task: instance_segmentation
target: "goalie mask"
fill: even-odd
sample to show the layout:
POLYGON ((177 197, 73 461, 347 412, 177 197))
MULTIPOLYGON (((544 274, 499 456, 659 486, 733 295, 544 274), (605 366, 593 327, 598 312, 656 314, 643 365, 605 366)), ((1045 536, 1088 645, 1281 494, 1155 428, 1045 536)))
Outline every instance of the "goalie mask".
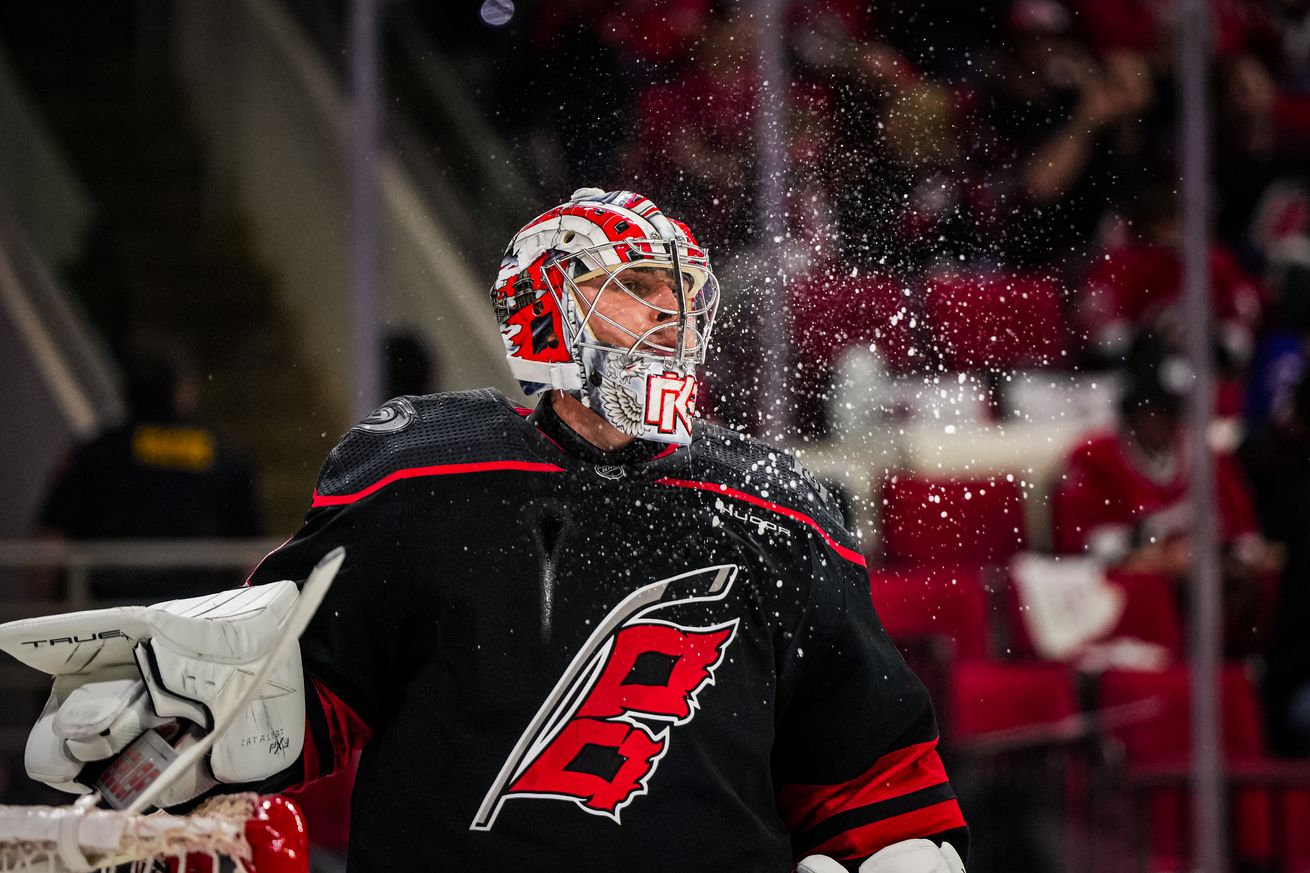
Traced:
POLYGON ((639 194, 586 188, 576 191, 570 201, 544 213, 520 230, 507 249, 491 295, 512 372, 528 395, 559 388, 576 397, 620 431, 642 439, 686 445, 690 440, 697 390, 696 367, 703 362, 718 301, 718 285, 705 254, 683 223, 666 217, 653 203, 639 194))

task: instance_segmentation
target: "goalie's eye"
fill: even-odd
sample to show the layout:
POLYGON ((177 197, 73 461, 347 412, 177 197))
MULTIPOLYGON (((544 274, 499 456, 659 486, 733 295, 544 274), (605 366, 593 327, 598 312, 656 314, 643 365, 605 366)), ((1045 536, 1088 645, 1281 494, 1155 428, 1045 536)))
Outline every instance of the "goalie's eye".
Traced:
POLYGON ((668 280, 663 277, 645 276, 639 276, 625 277, 619 280, 622 287, 630 293, 644 300, 655 296, 668 284, 668 280))
MULTIPOLYGON (((661 306, 676 306, 676 283, 674 274, 671 270, 662 268, 637 268, 626 272, 614 281, 628 293, 644 301, 650 302, 660 297, 667 291, 668 299, 654 301, 661 306)), ((688 306, 694 308, 695 298, 691 291, 694 286, 692 275, 683 273, 683 286, 688 306)))

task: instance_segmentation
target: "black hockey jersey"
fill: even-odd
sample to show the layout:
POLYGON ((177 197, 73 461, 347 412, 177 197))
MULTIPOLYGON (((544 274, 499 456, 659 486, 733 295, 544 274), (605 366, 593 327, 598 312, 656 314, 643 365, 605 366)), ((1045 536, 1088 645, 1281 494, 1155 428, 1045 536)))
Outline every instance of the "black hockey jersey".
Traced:
POLYGON ((352 801, 351 871, 462 869, 493 871, 787 871, 804 855, 821 851, 853 866, 884 845, 921 835, 950 839, 964 852, 964 822, 936 751, 936 731, 927 695, 883 632, 872 608, 865 564, 825 493, 789 455, 725 429, 698 423, 690 447, 636 445, 616 455, 595 452, 552 415, 548 401, 530 415, 493 390, 393 399, 348 433, 325 461, 303 530, 259 565, 252 583, 304 578, 323 553, 344 544, 347 562, 302 641, 310 704, 302 779, 312 779, 363 751, 352 801))

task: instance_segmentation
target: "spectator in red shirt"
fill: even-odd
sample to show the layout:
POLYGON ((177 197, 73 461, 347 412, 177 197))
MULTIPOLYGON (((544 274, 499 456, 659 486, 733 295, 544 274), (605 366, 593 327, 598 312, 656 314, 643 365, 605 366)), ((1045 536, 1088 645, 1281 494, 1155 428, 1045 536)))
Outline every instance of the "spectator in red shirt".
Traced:
MULTIPOLYGON (((1115 432, 1089 436, 1069 456, 1053 498, 1053 525, 1056 550, 1063 553, 1085 553, 1124 570, 1169 576, 1180 583, 1180 595, 1189 568, 1191 531, 1196 515, 1189 498, 1189 454, 1196 449, 1186 441, 1181 425, 1182 403, 1191 375, 1182 359, 1165 356, 1158 341, 1149 339, 1136 345, 1121 406, 1121 421, 1115 432)), ((1248 485, 1234 456, 1215 454, 1216 506, 1224 555, 1225 597, 1232 645, 1240 645, 1235 636, 1241 628, 1243 648, 1260 641, 1247 638, 1251 627, 1263 623, 1273 591, 1267 591, 1282 555, 1260 535, 1248 485)))
MULTIPOLYGON (((247 458, 197 419, 201 383, 188 352, 168 340, 136 341, 123 363, 127 378, 129 417, 72 450, 49 484, 39 523, 43 536, 76 540, 100 540, 242 538, 259 536, 261 527, 254 470, 247 458)), ((96 597, 150 602, 152 598, 193 596, 236 583, 233 572, 216 570, 119 570, 100 570, 91 578, 91 593, 96 597)), ((38 589, 54 584, 49 578, 38 579, 38 589)))
MULTIPOLYGON (((1182 328, 1178 308, 1182 298, 1181 221, 1176 197, 1172 190, 1158 187, 1141 193, 1135 200, 1131 214, 1140 238, 1108 251, 1089 273, 1074 316, 1093 358, 1118 359, 1128 350, 1132 337, 1143 331, 1155 331, 1168 339, 1182 328)), ((1244 367, 1249 358, 1264 307, 1263 294, 1257 282, 1242 269, 1230 248, 1214 240, 1208 253, 1218 342, 1230 371, 1244 367)))

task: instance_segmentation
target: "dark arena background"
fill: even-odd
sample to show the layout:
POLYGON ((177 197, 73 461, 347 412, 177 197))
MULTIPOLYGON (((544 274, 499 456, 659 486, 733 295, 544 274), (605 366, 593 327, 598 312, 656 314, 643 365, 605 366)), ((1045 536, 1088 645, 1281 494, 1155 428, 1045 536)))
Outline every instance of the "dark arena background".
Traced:
MULTIPOLYGON (((970 873, 1310 871, 1310 2, 1300 0, 431 0, 3 0, 0 28, 0 620, 123 603, 148 603, 233 585, 301 523, 321 461, 345 430, 389 397, 492 386, 521 401, 487 297, 506 244, 523 222, 584 186, 639 191, 695 229, 720 278, 724 298, 698 405, 702 417, 770 440, 794 453, 839 500, 869 566, 870 595, 886 629, 933 694, 946 764, 971 830, 970 873), (127 463, 178 473, 130 486, 127 463)), ((0 799, 9 804, 68 802, 24 775, 23 742, 47 695, 48 678, 8 661, 0 666, 0 799)), ((348 833, 348 774, 304 796, 316 870, 341 870, 348 833)))

